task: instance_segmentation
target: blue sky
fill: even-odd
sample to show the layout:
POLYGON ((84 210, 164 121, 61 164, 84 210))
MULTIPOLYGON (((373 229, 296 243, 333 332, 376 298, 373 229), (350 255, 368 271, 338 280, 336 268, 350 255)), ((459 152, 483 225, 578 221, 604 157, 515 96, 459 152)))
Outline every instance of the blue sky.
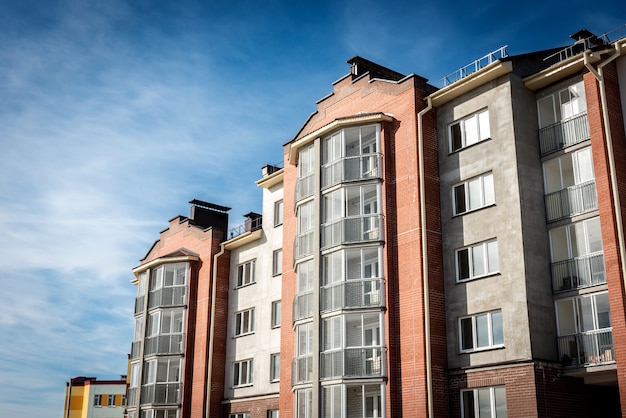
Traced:
POLYGON ((345 61, 356 54, 405 74, 416 73, 438 86, 438 79, 506 44, 511 55, 570 44, 568 35, 584 27, 599 35, 626 23, 626 2, 597 2, 590 8, 587 1, 499 3, 486 1, 472 7, 460 1, 373 2, 309 1, 182 1, 0 0, 0 193, 0 266, 3 298, 0 304, 0 415, 4 418, 45 418, 62 415, 65 382, 78 374, 113 379, 126 372, 126 357, 132 339, 134 287, 130 283, 132 271, 173 216, 189 214, 189 201, 194 198, 229 206, 232 226, 242 223, 244 213, 260 210, 261 190, 253 183, 261 176, 261 166, 282 160, 282 144, 291 139, 315 108, 315 102, 332 91, 332 83, 350 71, 345 61))

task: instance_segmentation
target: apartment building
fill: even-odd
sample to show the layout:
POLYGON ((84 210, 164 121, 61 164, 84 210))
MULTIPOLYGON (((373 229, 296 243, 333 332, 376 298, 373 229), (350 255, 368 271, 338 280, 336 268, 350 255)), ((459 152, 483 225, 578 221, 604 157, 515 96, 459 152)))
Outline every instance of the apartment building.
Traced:
POLYGON ((70 379, 66 384, 65 406, 63 416, 65 418, 120 418, 124 417, 127 383, 126 376, 121 376, 120 380, 99 380, 95 377, 78 376, 70 379))

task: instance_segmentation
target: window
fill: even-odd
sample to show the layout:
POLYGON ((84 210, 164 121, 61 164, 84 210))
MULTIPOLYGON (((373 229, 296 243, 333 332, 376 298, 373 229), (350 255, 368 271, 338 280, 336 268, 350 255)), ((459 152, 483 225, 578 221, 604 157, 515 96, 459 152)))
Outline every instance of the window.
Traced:
POLYGON ((502 314, 499 310, 462 318, 459 321, 460 345, 461 352, 467 352, 503 346, 503 337, 502 314))
POLYGON ((101 407, 103 404, 103 395, 99 394, 95 394, 97 395, 94 395, 94 406, 99 407, 101 407))
POLYGON ((248 334, 254 332, 254 308, 248 310, 236 313, 235 328, 235 336, 238 336, 248 334))
POLYGON ((240 287, 251 284, 255 282, 255 260, 252 260, 245 263, 238 265, 237 270, 237 282, 236 287, 240 287))
POLYGON ((454 215, 458 215, 491 205, 495 203, 493 176, 491 172, 468 180, 453 187, 454 215))
POLYGON ((253 381, 253 360, 251 359, 235 362, 233 364, 233 387, 249 385, 252 385, 253 381))
POLYGON ((452 153, 461 149, 490 138, 489 114, 487 109, 485 109, 450 125, 450 149, 452 153))
POLYGON ((606 292, 599 293, 567 299, 558 300, 556 304, 558 331, 559 336, 573 335, 584 332, 606 329, 611 327, 611 320, 608 293, 606 292))
POLYGON ((108 399, 107 406, 111 407, 115 407, 116 405, 115 401, 116 395, 108 395, 108 399))
POLYGON ((586 111, 586 102, 584 86, 582 81, 575 84, 548 96, 538 100, 539 123, 541 129, 566 119, 570 118, 586 111))
POLYGON ((544 173, 544 182, 546 194, 561 190, 571 186, 581 184, 595 179, 591 149, 592 148, 588 147, 581 150, 563 155, 563 156, 546 161, 543 165, 544 173))
POLYGON ((298 233, 303 234, 313 229, 313 205, 312 201, 307 203, 299 206, 297 215, 298 219, 298 233))
POLYGON ((309 389, 301 389, 296 391, 296 418, 312 418, 312 389, 308 388, 309 389))
POLYGON ((274 203, 274 226, 276 227, 283 224, 283 200, 280 200, 274 203))
POLYGON ((273 328, 280 327, 281 323, 281 300, 272 302, 271 313, 271 327, 273 328))
POLYGON ((187 267, 187 263, 174 263, 170 264, 164 264, 152 270, 150 281, 150 290, 152 291, 160 289, 163 287, 184 286, 186 283, 187 267))
POLYGON ((143 321, 144 317, 139 317, 135 319, 134 338, 133 341, 139 341, 142 339, 143 327, 143 321))
POLYGON ((229 418, 250 418, 250 413, 248 412, 242 412, 244 413, 239 413, 229 414, 229 418))
POLYGON ((301 356, 308 355, 312 353, 312 349, 314 334, 313 325, 310 321, 309 323, 303 324, 297 326, 296 339, 297 346, 296 349, 296 355, 301 356))
POLYGON ((487 387, 461 391, 462 418, 481 418, 486 417, 503 418, 507 418, 506 397, 504 385, 503 386, 487 387))
POLYGON ((457 281, 468 280, 496 273, 499 271, 498 250, 497 240, 484 242, 473 246, 460 249, 456 251, 456 263, 457 281))
POLYGON ((138 387, 139 373, 139 363, 135 363, 131 365, 131 371, 130 388, 136 388, 138 387))
POLYGON ((278 249, 273 252, 273 267, 272 272, 274 277, 275 276, 280 275, 282 271, 282 249, 278 249))
POLYGON ((149 385, 157 383, 176 383, 180 382, 180 378, 181 358, 166 358, 164 359, 156 359, 147 361, 144 363, 143 378, 143 385, 149 385))
POLYGON ((314 154, 314 149, 312 145, 306 147, 299 150, 298 167, 298 174, 300 178, 305 177, 308 175, 313 173, 315 161, 314 154))
POLYGON ((267 413, 267 418, 279 418, 279 410, 268 410, 267 413))
POLYGON ((154 418, 178 418, 177 410, 173 409, 156 409, 158 410, 154 410, 154 418))
POLYGON ((549 231, 552 262, 555 263, 576 258, 588 256, 595 253, 599 253, 603 251, 600 223, 599 217, 595 217, 587 220, 562 227, 553 229, 549 231))
POLYGON ((153 337, 159 335, 166 335, 183 333, 184 317, 184 309, 168 309, 170 310, 157 311, 152 313, 148 316, 147 333, 147 337, 153 337))
POLYGON ((270 368, 271 366, 270 373, 270 378, 271 382, 278 382, 280 379, 280 355, 281 354, 277 353, 271 355, 270 368))

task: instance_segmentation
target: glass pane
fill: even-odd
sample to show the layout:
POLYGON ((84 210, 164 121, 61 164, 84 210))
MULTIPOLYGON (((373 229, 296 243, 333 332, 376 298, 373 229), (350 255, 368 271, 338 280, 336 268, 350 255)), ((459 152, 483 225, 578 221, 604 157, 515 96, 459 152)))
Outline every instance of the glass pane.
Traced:
POLYGON ((571 100, 569 88, 565 90, 561 91, 559 95, 560 99, 561 107, 561 115, 562 119, 566 119, 570 117, 574 114, 572 105, 571 100))
POLYGON ((558 324, 559 328, 558 331, 560 336, 571 335, 576 333, 576 325, 573 306, 573 300, 569 299, 570 300, 561 300, 557 301, 556 305, 558 318, 558 324))
POLYGON ((539 100, 538 104, 539 112, 539 127, 542 128, 553 124, 556 122, 554 108, 553 96, 550 96, 543 99, 539 100))
POLYGON ((462 249, 457 252, 457 269, 458 279, 461 280, 466 279, 470 277, 469 270, 469 253, 468 249, 462 249))
POLYGON ((362 278, 361 259, 361 250, 347 250, 346 253, 347 260, 346 261, 346 280, 358 279, 362 278))
POLYGON ((590 147, 580 151, 575 154, 576 166, 576 178, 578 184, 583 183, 594 179, 593 163, 592 156, 590 147))
POLYGON ((472 318, 465 318, 460 320, 461 330, 461 349, 464 350, 473 349, 473 335, 472 318))
POLYGON ((464 121, 465 142, 465 146, 468 146, 478 142, 479 141, 478 124, 478 119, 476 115, 474 115, 464 121))
POLYGON ((455 151, 458 150, 463 147, 461 130, 461 126, 459 122, 455 124, 451 125, 450 129, 451 141, 451 151, 455 151))
POLYGON ((490 345, 489 332, 489 321, 487 313, 482 315, 478 315, 475 320, 476 324, 476 335, 477 347, 486 347, 490 345))
POLYGON ((477 390, 479 409, 479 418, 491 418, 492 414, 491 413, 491 388, 485 388, 483 389, 479 389, 477 390))
POLYGON ((371 125, 367 126, 361 128, 361 142, 362 154, 375 153, 377 149, 376 144, 376 135, 377 125, 371 125))
POLYGON ((495 397, 496 418, 507 418, 506 398, 505 387, 499 386, 494 389, 495 397))
POLYGON ((608 328, 611 327, 611 321, 609 304, 608 293, 602 293, 595 296, 596 309, 597 315, 597 325, 598 329, 608 328))
POLYGON ((560 163, 560 159, 556 158, 551 160, 544 163, 544 170, 545 190, 546 194, 548 194, 562 189, 563 185, 561 180, 560 163))
POLYGON ((493 174, 488 174, 483 177, 484 205, 490 205, 495 203, 494 187, 493 180, 493 174))
POLYGON ((499 272, 499 263, 498 246, 497 241, 494 241, 487 243, 488 261, 488 272, 490 273, 499 272))
POLYGON ((574 170, 573 165, 572 158, 569 154, 560 159, 561 165, 561 172, 562 176, 563 188, 569 187, 575 184, 574 170))
POLYGON ((592 297, 583 297, 578 300, 578 308, 580 321, 581 331, 583 332, 590 331, 595 329, 594 320, 594 315, 592 305, 592 297))
POLYGON ((475 414, 474 391, 463 391, 462 394, 462 416, 465 418, 475 418, 475 414))
POLYGON ((478 115, 479 123, 479 128, 480 140, 484 140, 490 138, 490 134, 489 115, 488 111, 484 111, 478 115))
POLYGON ((480 177, 468 181, 469 203, 469 209, 471 210, 476 209, 482 207, 482 181, 480 177))
POLYGON ((550 239, 552 254, 552 261, 557 262, 569 259, 570 257, 569 253, 567 235, 566 228, 558 228, 550 231, 550 239))
POLYGON ((586 221, 586 228, 588 244, 590 254, 593 253, 598 252, 603 250, 602 244, 601 229, 599 217, 586 221))
POLYGON ((345 140, 345 156, 356 156, 360 154, 360 128, 356 127, 357 128, 347 128, 344 130, 345 140))
POLYGON ((484 250, 485 246, 482 244, 471 248, 472 252, 472 276, 474 277, 481 276, 486 274, 485 267, 485 259, 484 250))
POLYGON ((464 184, 454 187, 455 210, 455 214, 460 214, 466 212, 467 208, 466 207, 465 188, 464 184))
POLYGON ((492 324, 493 344, 495 345, 504 344, 503 334, 502 317, 502 312, 494 312, 491 314, 492 324))

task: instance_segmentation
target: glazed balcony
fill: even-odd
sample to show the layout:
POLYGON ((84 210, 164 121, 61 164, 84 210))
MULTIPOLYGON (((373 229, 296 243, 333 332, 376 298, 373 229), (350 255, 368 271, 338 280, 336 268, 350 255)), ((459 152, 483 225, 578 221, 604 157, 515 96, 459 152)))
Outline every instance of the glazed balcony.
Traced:
POLYGON ((296 235, 294 242, 294 261, 302 258, 313 254, 314 246, 314 235, 312 230, 304 233, 296 235))
POLYGON ((340 309, 351 308, 384 307, 383 279, 377 278, 375 279, 367 279, 349 280, 336 283, 321 288, 321 299, 320 303, 321 307, 321 311, 331 311, 340 309))
POLYGON ((550 222, 566 218, 598 209, 598 203, 595 180, 588 182, 566 188, 546 195, 545 200, 547 221, 550 222))
POLYGON ((565 120, 557 122, 553 124, 540 129, 539 131, 540 151, 542 156, 546 155, 551 153, 574 145, 589 139, 590 137, 587 114, 588 113, 584 112, 565 120))
POLYGON ((359 180, 363 180, 382 177, 382 155, 378 153, 364 155, 345 157, 327 164, 322 167, 322 187, 329 187, 344 182, 359 180))
POLYGON ((143 405, 147 404, 160 405, 177 405, 180 401, 180 393, 181 383, 157 383, 142 386, 141 391, 141 404, 143 405))
POLYGON ((138 314, 143 312, 145 301, 145 296, 140 296, 135 299, 135 314, 138 314))
POLYGON ((184 334, 173 334, 169 335, 163 335, 152 337, 148 337, 145 339, 144 356, 157 355, 183 354, 184 344, 184 334))
POLYGON ((313 355, 307 355, 294 358, 292 364, 292 385, 309 382, 312 380, 313 359, 313 355))
POLYGON ((135 360, 139 358, 140 358, 141 343, 143 343, 140 341, 133 341, 131 347, 131 360, 135 360))
POLYGON ((367 215, 363 215, 347 217, 342 218, 333 222, 322 225, 322 248, 329 248, 337 245, 361 242, 378 241, 382 239, 382 215, 378 214, 367 215))
POLYGON ((134 387, 135 388, 128 388, 127 395, 127 406, 129 407, 133 407, 137 405, 137 402, 138 388, 134 387))
POLYGON ((565 366, 592 366, 606 364, 615 362, 615 357, 612 328, 597 330, 570 335, 557 337, 558 344, 559 358, 565 366))
POLYGON ((157 307, 176 306, 185 304, 186 300, 186 286, 176 286, 172 287, 165 287, 149 293, 148 306, 149 309, 157 307))
POLYGON ((379 346, 373 347, 348 348, 330 352, 321 353, 320 364, 320 373, 322 378, 362 377, 376 377, 383 376, 382 357, 383 348, 379 346))
POLYGON ((299 177, 296 182, 295 195, 295 201, 296 203, 308 197, 313 195, 314 191, 314 173, 310 173, 303 177, 299 177))
POLYGON ((313 317, 313 301, 314 291, 308 291, 308 292, 296 295, 293 302, 293 316, 292 318, 293 322, 303 319, 313 317))
POLYGON ((582 288, 596 285, 606 283, 606 277, 603 253, 599 252, 586 256, 578 257, 553 263, 551 264, 553 293, 555 293, 582 288))

